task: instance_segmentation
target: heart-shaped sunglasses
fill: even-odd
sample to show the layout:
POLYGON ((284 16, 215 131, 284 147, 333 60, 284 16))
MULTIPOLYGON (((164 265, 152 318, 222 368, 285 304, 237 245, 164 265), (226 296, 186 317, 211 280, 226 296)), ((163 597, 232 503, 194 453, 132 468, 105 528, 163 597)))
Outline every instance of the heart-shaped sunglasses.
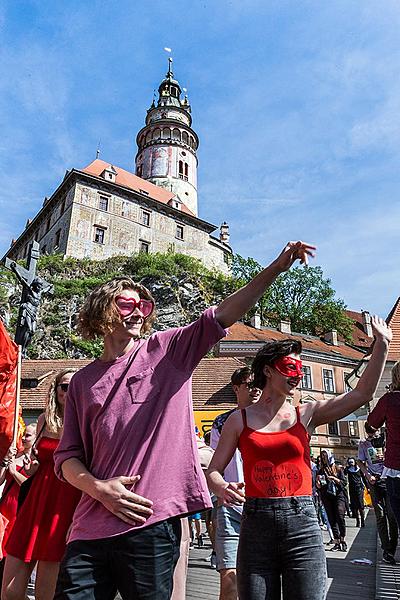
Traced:
POLYGON ((141 299, 137 302, 133 297, 118 296, 114 299, 118 309, 121 316, 125 318, 129 316, 138 308, 142 314, 145 319, 150 316, 154 309, 154 304, 151 300, 141 299))

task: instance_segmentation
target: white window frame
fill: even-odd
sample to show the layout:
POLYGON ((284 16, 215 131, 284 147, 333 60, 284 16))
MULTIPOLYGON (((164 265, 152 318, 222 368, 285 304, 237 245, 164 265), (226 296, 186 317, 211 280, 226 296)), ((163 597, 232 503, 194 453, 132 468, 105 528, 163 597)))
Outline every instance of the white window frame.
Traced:
POLYGON ((324 392, 331 393, 335 393, 336 389, 335 388, 335 383, 334 370, 332 369, 323 368, 322 371, 322 376, 324 392), (332 379, 333 389, 327 389, 326 385, 325 372, 330 372, 332 375, 332 379))

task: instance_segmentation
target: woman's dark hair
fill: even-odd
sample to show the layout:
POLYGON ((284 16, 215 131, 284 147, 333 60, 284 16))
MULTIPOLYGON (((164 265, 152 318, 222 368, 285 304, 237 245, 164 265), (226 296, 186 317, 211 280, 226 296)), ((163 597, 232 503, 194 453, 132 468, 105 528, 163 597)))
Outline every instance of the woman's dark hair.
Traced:
POLYGON ((231 382, 232 386, 238 386, 247 381, 250 377, 251 373, 250 368, 246 367, 242 367, 235 370, 231 377, 231 382))
POLYGON ((266 382, 266 377, 264 373, 264 367, 267 365, 272 366, 275 361, 280 358, 292 354, 301 354, 302 350, 302 345, 300 341, 288 339, 284 339, 286 340, 270 342, 264 345, 258 352, 252 364, 252 372, 254 376, 253 385, 260 389, 264 389, 266 382))

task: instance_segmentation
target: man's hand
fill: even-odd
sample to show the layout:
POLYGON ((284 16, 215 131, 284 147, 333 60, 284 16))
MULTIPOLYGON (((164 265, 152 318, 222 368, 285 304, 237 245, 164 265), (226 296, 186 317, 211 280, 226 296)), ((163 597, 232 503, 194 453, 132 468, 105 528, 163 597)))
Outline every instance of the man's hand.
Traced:
POLYGON ((392 337, 392 331, 390 327, 386 324, 385 320, 381 318, 374 314, 371 319, 371 323, 373 331, 374 336, 377 340, 381 340, 386 343, 390 344, 392 337))
POLYGON ((245 501, 244 486, 244 482, 229 482, 222 492, 222 494, 220 497, 222 501, 225 506, 240 505, 244 503, 245 501))
POLYGON ((153 514, 152 507, 152 501, 134 493, 127 488, 133 487, 140 480, 140 475, 129 477, 122 476, 113 478, 106 480, 98 480, 96 483, 96 499, 102 503, 107 510, 125 522, 131 524, 144 524, 149 517, 153 514))
POLYGON ((376 483, 376 478, 372 475, 367 475, 367 479, 370 484, 373 485, 376 483))
POLYGON ((275 261, 275 263, 280 272, 288 271, 295 261, 299 260, 301 264, 307 265, 309 257, 314 257, 316 248, 315 246, 299 241, 295 242, 291 241, 285 247, 275 261))

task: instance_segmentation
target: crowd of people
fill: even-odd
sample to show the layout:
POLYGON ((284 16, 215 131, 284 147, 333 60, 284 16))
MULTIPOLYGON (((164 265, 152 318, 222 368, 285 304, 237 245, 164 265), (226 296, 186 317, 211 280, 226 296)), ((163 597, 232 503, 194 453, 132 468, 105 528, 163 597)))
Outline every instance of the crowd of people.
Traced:
POLYGON ((398 440, 400 365, 395 366, 391 391, 380 399, 370 415, 357 460, 350 458, 344 466, 323 450, 314 464, 310 450, 310 436, 316 427, 343 418, 373 399, 385 364, 392 331, 378 316, 371 319, 375 339, 368 365, 354 389, 330 399, 294 406, 293 397, 302 377, 301 343, 292 339, 267 343, 257 354, 250 368, 238 369, 231 377, 238 408, 219 416, 213 424, 209 444, 195 436, 191 395, 191 376, 199 361, 256 302, 279 274, 287 270, 297 260, 306 264, 315 247, 299 242, 290 242, 276 259, 253 280, 187 326, 149 334, 155 317, 155 302, 149 290, 127 277, 116 278, 96 288, 87 298, 79 316, 80 331, 86 339, 104 338, 103 354, 80 371, 60 371, 52 385, 45 413, 26 431, 21 454, 11 448, 1 465, 0 476, 5 482, 0 509, 6 523, 3 539, 2 600, 24 600, 31 573, 36 566, 36 599, 41 600, 112 600, 118 591, 124 600, 184 600, 190 536, 189 515, 193 542, 202 545, 201 514, 214 547, 211 559, 220 574, 220 600, 324 600, 326 587, 326 558, 320 527, 331 530, 334 551, 346 551, 346 511, 350 510, 360 528, 364 526, 364 484, 370 491, 385 559, 394 565, 400 510, 400 444, 398 440), (384 425, 387 432, 385 455, 379 429, 384 425))

